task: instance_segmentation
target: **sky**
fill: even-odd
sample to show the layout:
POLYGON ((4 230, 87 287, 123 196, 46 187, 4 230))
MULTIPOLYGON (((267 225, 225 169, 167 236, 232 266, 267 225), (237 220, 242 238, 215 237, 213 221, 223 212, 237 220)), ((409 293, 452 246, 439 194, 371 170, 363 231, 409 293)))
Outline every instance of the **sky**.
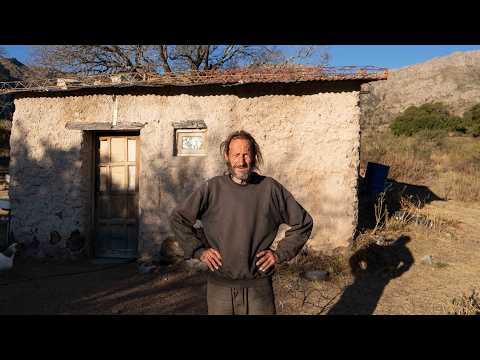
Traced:
POLYGON ((463 51, 480 50, 480 45, 344 45, 340 46, 329 46, 332 59, 332 65, 337 66, 346 66, 351 65, 366 66, 370 65, 394 69, 423 62, 439 56, 445 56, 458 51, 463 51))
MULTIPOLYGON (((330 65, 335 66, 348 66, 352 65, 361 66, 376 66, 394 69, 426 61, 435 57, 447 55, 457 51, 461 51, 480 50, 480 45, 331 45, 327 47, 331 55, 330 65)), ((9 57, 15 57, 21 62, 27 62, 29 51, 29 46, 21 45, 1 45, 7 52, 9 57)))

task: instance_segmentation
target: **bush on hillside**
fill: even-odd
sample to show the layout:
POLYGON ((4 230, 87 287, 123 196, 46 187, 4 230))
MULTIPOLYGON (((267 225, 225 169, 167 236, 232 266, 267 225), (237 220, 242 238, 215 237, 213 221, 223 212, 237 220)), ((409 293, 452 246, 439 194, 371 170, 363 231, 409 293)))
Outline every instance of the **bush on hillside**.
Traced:
POLYGON ((480 136, 480 104, 476 104, 464 113, 463 117, 464 121, 464 125, 467 129, 467 132, 474 137, 476 137, 480 136))
POLYGON ((464 120, 460 117, 451 115, 445 105, 441 103, 429 103, 418 106, 411 106, 393 120, 395 121, 389 126, 394 135, 402 135, 411 136, 419 132, 429 131, 438 133, 438 131, 448 132, 451 131, 457 131, 465 133, 467 130, 464 124, 464 120))
POLYGON ((470 125, 476 124, 480 124, 480 104, 476 104, 464 113, 463 117, 467 125, 468 124, 472 124, 470 125))
POLYGON ((474 137, 480 137, 480 124, 476 124, 468 128, 468 133, 474 137))

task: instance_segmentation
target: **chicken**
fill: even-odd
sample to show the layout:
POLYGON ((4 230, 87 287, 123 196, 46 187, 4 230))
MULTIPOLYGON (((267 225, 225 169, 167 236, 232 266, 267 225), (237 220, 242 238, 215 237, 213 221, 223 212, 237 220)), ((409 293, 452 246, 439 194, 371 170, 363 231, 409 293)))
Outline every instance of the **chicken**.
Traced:
POLYGON ((8 247, 3 253, 0 253, 0 272, 5 272, 10 270, 13 266, 13 262, 17 249, 17 245, 18 244, 14 243, 8 247))

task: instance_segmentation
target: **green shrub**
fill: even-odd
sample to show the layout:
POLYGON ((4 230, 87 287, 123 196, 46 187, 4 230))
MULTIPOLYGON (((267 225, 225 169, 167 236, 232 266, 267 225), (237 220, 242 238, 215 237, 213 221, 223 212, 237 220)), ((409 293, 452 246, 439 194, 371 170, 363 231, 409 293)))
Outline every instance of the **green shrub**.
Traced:
POLYGON ((411 136, 417 133, 426 131, 437 136, 442 132, 457 131, 465 133, 467 129, 464 124, 464 120, 460 117, 450 115, 446 106, 441 103, 429 103, 418 106, 411 106, 396 118, 390 126, 390 128, 394 135, 398 136, 402 135, 411 136))
POLYGON ((467 132, 474 137, 476 137, 480 136, 480 104, 476 104, 464 113, 463 117, 464 121, 464 125, 467 129, 467 132))
POLYGON ((476 124, 468 128, 468 133, 474 137, 479 137, 480 135, 480 124, 476 124))
POLYGON ((463 117, 466 125, 471 125, 480 124, 480 104, 476 104, 464 113, 463 117))

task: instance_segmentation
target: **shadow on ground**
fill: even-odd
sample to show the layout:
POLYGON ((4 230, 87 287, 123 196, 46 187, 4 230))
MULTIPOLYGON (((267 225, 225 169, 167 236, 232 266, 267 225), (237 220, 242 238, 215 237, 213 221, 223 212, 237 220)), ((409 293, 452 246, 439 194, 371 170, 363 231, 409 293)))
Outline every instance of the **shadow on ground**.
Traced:
MULTIPOLYGON (((427 186, 409 184, 400 182, 390 179, 387 180, 392 185, 386 193, 385 200, 389 215, 393 214, 397 211, 401 209, 401 198, 406 198, 420 208, 434 201, 445 201, 445 199, 441 198, 430 190, 427 186)), ((359 203, 358 224, 357 229, 361 232, 367 229, 374 229, 376 220, 375 217, 375 207, 374 207, 378 200, 378 196, 367 191, 365 180, 363 177, 359 176, 359 203)))
POLYGON ((353 254, 349 260, 351 271, 354 277, 354 282, 346 288, 337 303, 330 308, 327 315, 360 315, 373 314, 385 288, 391 280, 399 277, 410 269, 414 262, 413 255, 406 245, 410 241, 410 237, 406 236, 401 236, 390 245, 382 246, 373 243, 364 248, 362 248, 353 254))
POLYGON ((189 273, 184 270, 174 268, 151 274, 142 274, 137 271, 137 263, 109 265, 94 265, 87 261, 62 263, 43 263, 37 260, 18 259, 11 273, 0 275, 0 314, 207 314, 205 277, 204 273, 189 273))

